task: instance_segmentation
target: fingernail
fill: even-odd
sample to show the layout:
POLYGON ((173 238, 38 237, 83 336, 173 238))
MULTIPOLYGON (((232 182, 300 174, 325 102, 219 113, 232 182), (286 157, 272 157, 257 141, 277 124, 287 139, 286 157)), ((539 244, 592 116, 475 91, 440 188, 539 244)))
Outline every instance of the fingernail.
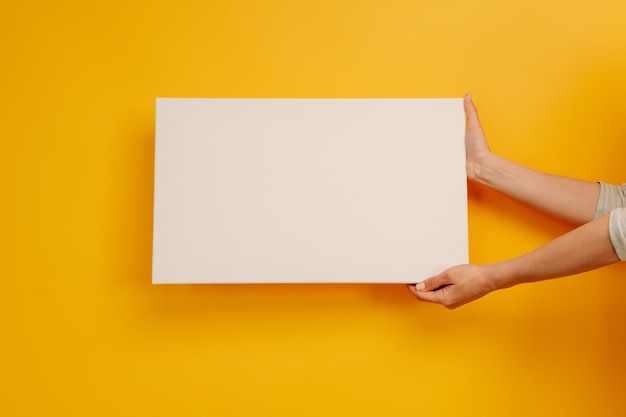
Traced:
POLYGON ((472 100, 473 99, 472 94, 471 92, 467 94, 469 99, 472 100))
POLYGON ((425 284, 422 282, 418 282, 420 283, 417 283, 415 287, 417 291, 423 291, 425 288, 425 284))

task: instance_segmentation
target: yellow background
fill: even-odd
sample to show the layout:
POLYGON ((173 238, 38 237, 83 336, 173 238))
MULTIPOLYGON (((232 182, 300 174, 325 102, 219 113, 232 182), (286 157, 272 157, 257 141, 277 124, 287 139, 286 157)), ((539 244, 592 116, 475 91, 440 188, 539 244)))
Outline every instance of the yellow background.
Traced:
MULTIPOLYGON (((417 302, 402 285, 154 286, 150 285, 155 97, 459 97, 472 90, 494 152, 544 171, 594 180, 624 182, 626 91, 626 4, 622 0, 585 2, 545 0, 283 1, 66 1, 4 1, 0 15, 0 318, 0 415, 305 416, 556 416, 623 415, 626 409, 626 318, 624 265, 618 265, 581 276, 503 290, 455 311, 417 302)), ((528 251, 567 231, 569 227, 478 186, 470 186, 470 250, 473 263, 497 261, 528 251)))

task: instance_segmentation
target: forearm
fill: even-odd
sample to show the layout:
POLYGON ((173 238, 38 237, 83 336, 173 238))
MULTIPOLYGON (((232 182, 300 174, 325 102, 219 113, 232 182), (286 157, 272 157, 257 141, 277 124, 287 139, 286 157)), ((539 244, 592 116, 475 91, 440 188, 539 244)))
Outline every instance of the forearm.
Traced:
POLYGON ((607 215, 592 221, 562 236, 542 247, 520 257, 494 264, 485 266, 488 279, 494 289, 506 288, 521 283, 538 281, 577 274, 611 264, 620 261, 609 238, 609 216, 607 215))
POLYGON ((455 308, 485 295, 492 291, 523 283, 543 280, 577 274, 618 262, 621 258, 626 261, 626 208, 617 208, 626 206, 626 183, 620 187, 606 187, 597 183, 552 175, 536 171, 494 155, 489 149, 477 112, 470 95, 466 95, 463 102, 468 121, 465 136, 466 152, 466 172, 469 180, 478 182, 521 202, 576 225, 581 226, 538 249, 514 259, 487 265, 457 265, 414 285, 408 285, 409 289, 419 300, 441 304, 449 308, 455 308), (600 215, 605 212, 610 213, 594 220, 596 212, 600 215))
POLYGON ((543 173, 512 162, 493 154, 489 154, 471 168, 474 180, 523 203, 576 225, 583 224, 593 219, 600 192, 600 185, 594 182, 585 181, 543 173))

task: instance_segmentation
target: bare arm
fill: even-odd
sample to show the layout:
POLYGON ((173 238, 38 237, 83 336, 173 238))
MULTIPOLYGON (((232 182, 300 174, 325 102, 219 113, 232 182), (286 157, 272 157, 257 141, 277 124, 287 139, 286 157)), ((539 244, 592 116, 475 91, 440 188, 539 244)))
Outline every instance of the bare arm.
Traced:
POLYGON ((613 246, 609 232, 609 214, 593 220, 600 191, 598 184, 543 173, 527 168, 494 155, 489 149, 471 96, 466 96, 464 102, 468 122, 466 131, 467 173, 469 179, 484 184, 513 198, 560 218, 581 226, 538 249, 513 259, 486 265, 461 265, 453 267, 416 285, 408 285, 409 290, 420 300, 442 304, 449 308, 454 308, 479 298, 492 291, 520 284, 577 274, 614 263, 620 260, 613 246))
POLYGON ((488 186, 510 197, 575 225, 583 224, 593 219, 601 187, 597 183, 553 175, 540 172, 509 161, 494 154, 489 150, 476 108, 468 94, 463 101, 467 118, 466 140, 467 160, 467 174, 469 179, 488 186))
POLYGON ((609 216, 606 215, 581 226, 538 249, 514 259, 487 265, 460 265, 449 269, 414 286, 409 284, 409 289, 419 300, 442 304, 449 308, 455 308, 483 296, 492 291, 523 283, 543 280, 577 274, 618 262, 619 260, 611 242, 608 229, 609 216))

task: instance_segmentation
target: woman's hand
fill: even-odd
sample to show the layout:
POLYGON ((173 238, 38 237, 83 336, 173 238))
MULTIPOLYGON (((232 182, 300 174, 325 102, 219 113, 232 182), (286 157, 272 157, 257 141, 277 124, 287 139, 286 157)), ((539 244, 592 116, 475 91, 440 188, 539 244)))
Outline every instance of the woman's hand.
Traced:
POLYGON ((466 157, 466 171, 468 179, 473 181, 477 180, 481 165, 485 159, 490 157, 491 152, 488 146, 484 132, 480 123, 477 110, 472 100, 471 94, 466 94, 464 98, 464 108, 467 122, 465 135, 466 157))
MULTIPOLYGON (((484 267, 473 265, 460 265, 449 269, 416 285, 408 285, 409 290, 420 300, 442 304, 448 308, 455 308, 485 295, 493 290, 486 277, 484 267)), ((481 164, 492 155, 487 143, 471 94, 466 94, 464 98, 464 108, 467 122, 465 135, 466 157, 466 169, 468 180, 478 180, 481 164)))
POLYGON ((488 271, 489 266, 469 265, 460 265, 451 268, 438 275, 429 278, 415 285, 411 284, 408 287, 409 291, 415 295, 419 300, 429 302, 441 304, 447 308, 453 309, 483 296, 496 289, 489 276, 488 271))

